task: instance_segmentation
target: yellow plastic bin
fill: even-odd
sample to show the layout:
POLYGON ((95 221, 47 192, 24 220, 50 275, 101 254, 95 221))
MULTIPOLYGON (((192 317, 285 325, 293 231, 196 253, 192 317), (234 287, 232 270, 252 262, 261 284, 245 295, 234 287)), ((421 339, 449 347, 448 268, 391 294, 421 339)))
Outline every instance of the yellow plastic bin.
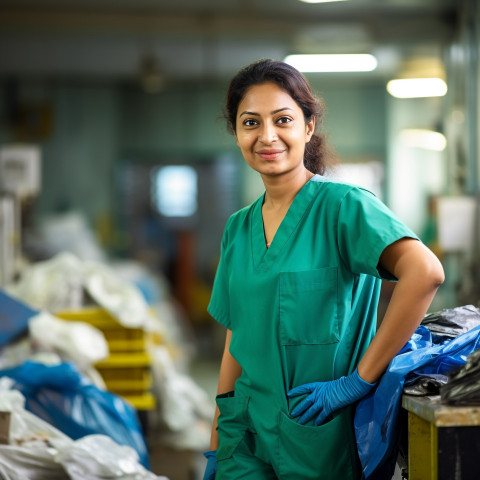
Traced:
POLYGON ((150 410, 155 408, 155 398, 150 391, 153 383, 151 372, 151 358, 146 349, 146 341, 147 335, 143 329, 126 327, 120 323, 104 309, 97 307, 86 307, 79 310, 60 311, 56 313, 57 317, 65 320, 85 322, 102 331, 108 344, 110 353, 109 357, 94 365, 102 377, 108 390, 117 394, 128 401, 138 410, 150 410))

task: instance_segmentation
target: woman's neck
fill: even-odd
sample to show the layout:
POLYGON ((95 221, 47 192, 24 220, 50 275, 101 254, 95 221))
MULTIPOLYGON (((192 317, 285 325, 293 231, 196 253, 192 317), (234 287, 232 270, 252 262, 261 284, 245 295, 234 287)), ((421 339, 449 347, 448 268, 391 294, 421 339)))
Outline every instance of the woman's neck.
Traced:
POLYGON ((288 209, 299 190, 315 175, 306 169, 302 169, 297 172, 292 172, 288 175, 284 175, 276 177, 262 177, 266 191, 264 203, 264 208, 270 210, 283 210, 288 209))

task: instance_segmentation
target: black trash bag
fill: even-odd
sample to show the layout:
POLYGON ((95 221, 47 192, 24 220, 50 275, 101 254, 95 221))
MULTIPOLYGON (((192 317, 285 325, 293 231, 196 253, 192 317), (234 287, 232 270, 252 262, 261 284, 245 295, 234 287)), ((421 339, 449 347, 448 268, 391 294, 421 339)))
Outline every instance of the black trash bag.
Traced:
POLYGON ((440 395, 440 388, 448 382, 448 376, 441 374, 432 373, 430 374, 420 374, 411 373, 406 376, 403 391, 407 395, 419 396, 436 395, 440 395))
POLYGON ((440 393, 442 402, 451 405, 463 406, 480 405, 480 348, 471 353, 467 358, 466 364, 462 367, 453 371, 449 375, 449 380, 447 384, 440 389, 440 393))
POLYGON ((425 326, 429 329, 433 336, 437 336, 449 338, 454 338, 480 325, 480 309, 472 305, 466 305, 429 314, 424 317, 421 324, 425 326))

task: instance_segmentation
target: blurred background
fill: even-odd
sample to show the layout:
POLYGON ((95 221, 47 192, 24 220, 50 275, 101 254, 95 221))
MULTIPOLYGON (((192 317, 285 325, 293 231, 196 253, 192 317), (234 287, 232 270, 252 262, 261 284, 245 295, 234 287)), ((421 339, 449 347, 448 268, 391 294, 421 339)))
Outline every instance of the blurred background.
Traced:
MULTIPOLYGON (((133 285, 157 320, 156 328, 139 327, 158 334, 153 344, 167 346, 171 361, 149 386, 154 400, 140 405, 156 472, 176 479, 193 478, 201 459, 194 453, 208 449, 208 420, 225 333, 206 312, 219 254, 221 235, 228 216, 264 193, 260 178, 247 168, 221 116, 228 81, 242 66, 261 58, 285 59, 287 55, 324 54, 369 54, 367 67, 335 66, 328 71, 304 71, 316 94, 324 99, 327 107, 324 127, 341 161, 328 175, 372 189, 441 258, 447 279, 432 305, 433 310, 478 303, 480 255, 478 230, 480 73, 480 8, 477 0, 352 0, 314 3, 295 0, 0 0, 0 286, 33 307, 55 313, 73 312, 93 324, 105 310, 115 317, 108 293, 122 296, 123 289, 133 285), (203 412, 187 411, 202 422, 197 437, 180 440, 170 434, 185 431, 165 419, 166 370, 177 372, 189 392, 196 388, 208 395, 203 412), (85 282, 85 264, 104 267, 113 280, 100 292, 85 282), (70 278, 81 270, 75 287, 60 297, 58 285, 52 302, 53 274, 70 278), (44 266, 40 282, 24 286, 32 271, 44 266), (414 79, 433 82, 419 92, 414 79)), ((380 316, 391 292, 387 284, 381 297, 380 316)))

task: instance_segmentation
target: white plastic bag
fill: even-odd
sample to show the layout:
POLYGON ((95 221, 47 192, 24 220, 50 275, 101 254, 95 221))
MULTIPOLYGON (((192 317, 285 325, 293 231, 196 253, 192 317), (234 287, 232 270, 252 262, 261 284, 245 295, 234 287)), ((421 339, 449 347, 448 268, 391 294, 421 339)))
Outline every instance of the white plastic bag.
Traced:
POLYGON ((18 282, 11 284, 7 287, 7 293, 21 300, 34 309, 53 312, 66 309, 77 309, 82 306, 84 297, 82 263, 77 257, 68 253, 62 253, 46 261, 31 265, 24 269, 18 282))
POLYGON ((36 342, 42 349, 58 351, 62 357, 66 357, 75 363, 82 369, 92 365, 97 362, 107 357, 109 353, 108 345, 102 332, 92 326, 82 322, 65 321, 57 318, 47 312, 43 311, 29 320, 29 330, 32 341, 36 342))
POLYGON ((177 371, 166 347, 162 346, 155 346, 149 350, 153 358, 152 367, 154 378, 154 384, 157 396, 160 400, 160 412, 163 420, 172 432, 167 438, 176 448, 189 448, 202 451, 209 448, 211 420, 214 414, 214 406, 206 392, 188 376, 177 371))
POLYGON ((41 241, 44 246, 50 255, 54 255, 66 251, 70 252, 83 260, 105 261, 106 255, 88 221, 87 217, 83 212, 76 210, 71 210, 64 213, 50 215, 43 218, 40 227, 41 241))
POLYGON ((22 300, 34 309, 52 312, 63 310, 79 309, 83 306, 85 290, 95 300, 97 304, 105 309, 125 327, 141 327, 151 320, 151 315, 148 304, 139 289, 130 282, 123 279, 113 269, 102 263, 94 261, 83 261, 69 253, 61 253, 49 260, 31 265, 23 271, 20 280, 16 283, 8 286, 7 292, 11 295, 22 300))
POLYGON ((56 462, 46 448, 36 447, 23 447, 7 445, 0 445, 0 478, 3 480, 68 480, 69 477, 62 465, 56 462))
POLYGON ((142 327, 148 322, 151 315, 148 305, 145 299, 138 288, 129 282, 122 279, 111 269, 102 264, 93 262, 85 262, 83 266, 84 278, 84 286, 86 290, 93 299, 119 321, 124 327, 142 327))
POLYGON ((56 428, 25 409, 25 398, 18 390, 7 390, 15 382, 7 377, 0 378, 0 411, 11 412, 9 439, 10 445, 19 446, 34 446, 45 445, 52 439, 58 439, 67 443, 72 441, 69 437, 56 428))
POLYGON ((60 447, 56 457, 57 461, 62 464, 72 480, 92 480, 111 479, 134 480, 168 480, 167 477, 160 477, 147 470, 140 464, 136 451, 130 447, 119 445, 106 435, 88 435, 68 445, 60 447))
POLYGON ((51 447, 53 439, 64 446, 73 443, 71 439, 54 427, 25 409, 25 399, 21 393, 15 390, 8 390, 13 381, 3 376, 0 380, 0 410, 10 412, 11 414, 9 436, 9 445, 0 445, 0 475, 3 480, 58 480, 69 479, 63 467, 55 461, 51 447))
POLYGON ((133 448, 119 445, 107 435, 89 435, 75 441, 51 425, 25 409, 25 399, 19 391, 9 389, 15 381, 3 376, 0 380, 0 411, 11 411, 9 445, 0 445, 0 479, 5 480, 104 480, 108 479, 129 480, 168 480, 168 477, 160 477, 145 469, 139 462, 138 454, 133 448))

